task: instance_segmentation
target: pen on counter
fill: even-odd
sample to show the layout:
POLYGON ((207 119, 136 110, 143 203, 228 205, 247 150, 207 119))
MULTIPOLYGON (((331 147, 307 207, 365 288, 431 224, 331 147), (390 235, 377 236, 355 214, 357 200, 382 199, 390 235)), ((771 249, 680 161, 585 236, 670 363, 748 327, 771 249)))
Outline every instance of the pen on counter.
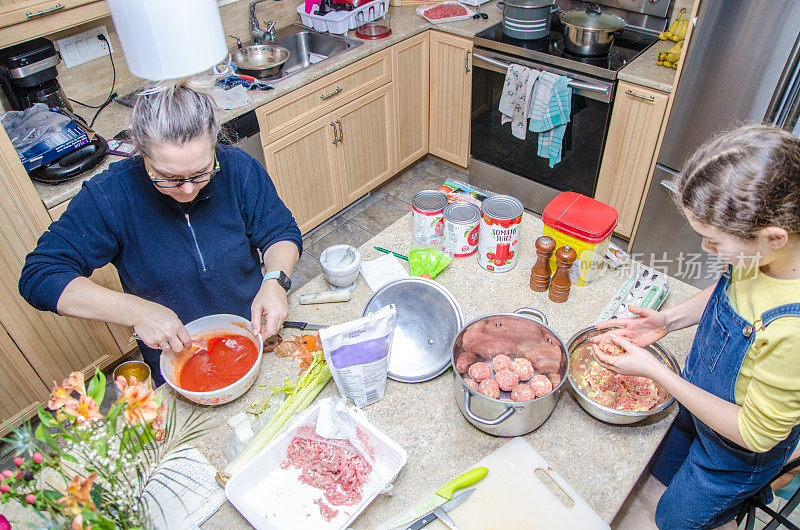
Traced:
POLYGON ((392 254, 397 257, 406 261, 408 261, 409 258, 407 256, 376 246, 374 248, 379 251, 384 253, 388 253, 392 254))

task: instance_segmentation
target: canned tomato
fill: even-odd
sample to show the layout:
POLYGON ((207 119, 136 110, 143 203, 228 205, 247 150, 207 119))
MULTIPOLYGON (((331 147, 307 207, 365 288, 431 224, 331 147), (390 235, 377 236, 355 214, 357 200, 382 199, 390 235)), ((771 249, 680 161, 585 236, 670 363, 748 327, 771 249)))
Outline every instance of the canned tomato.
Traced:
POLYGON ((444 252, 454 257, 465 257, 476 253, 478 242, 478 226, 480 218, 480 210, 476 205, 466 202, 449 203, 444 210, 444 252))
POLYGON ((511 270, 516 265, 518 236, 519 225, 522 219, 523 207, 521 202, 516 198, 505 195, 497 195, 487 198, 482 202, 479 234, 478 253, 479 264, 488 271, 497 272, 505 272, 511 270))
POLYGON ((441 248, 443 241, 443 213, 448 201, 446 196, 443 192, 431 190, 424 190, 415 194, 412 199, 412 236, 414 240, 423 245, 441 248))

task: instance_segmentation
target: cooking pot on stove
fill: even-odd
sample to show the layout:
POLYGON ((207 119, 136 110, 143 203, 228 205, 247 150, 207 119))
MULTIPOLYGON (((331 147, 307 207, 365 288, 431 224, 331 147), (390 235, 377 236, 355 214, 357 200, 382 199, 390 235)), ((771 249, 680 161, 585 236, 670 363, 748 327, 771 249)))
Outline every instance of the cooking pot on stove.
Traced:
POLYGON ((462 329, 453 343, 452 352, 455 397, 459 408, 469 423, 488 434, 508 437, 524 435, 540 427, 547 419, 555 407, 569 370, 569 357, 565 343, 547 324, 547 319, 539 310, 523 308, 511 313, 497 313, 475 319, 462 329), (531 361, 537 373, 550 373, 552 377, 558 379, 551 392, 544 396, 527 401, 513 402, 508 399, 510 392, 502 392, 498 400, 479 393, 465 382, 464 375, 458 373, 457 362, 461 354, 470 353, 476 354, 476 360, 491 363, 494 355, 501 351, 512 358, 525 357, 531 361))
POLYGON ((577 55, 587 56, 600 55, 608 52, 613 42, 616 33, 625 28, 627 24, 625 20, 616 15, 606 12, 602 12, 597 4, 590 4, 584 11, 582 8, 560 13, 560 19, 562 23, 566 50, 577 55))
POLYGON ((558 10, 558 6, 554 5, 555 0, 504 0, 497 3, 498 8, 503 10, 503 33, 509 37, 522 40, 534 40, 546 37, 550 34, 551 15, 558 10))

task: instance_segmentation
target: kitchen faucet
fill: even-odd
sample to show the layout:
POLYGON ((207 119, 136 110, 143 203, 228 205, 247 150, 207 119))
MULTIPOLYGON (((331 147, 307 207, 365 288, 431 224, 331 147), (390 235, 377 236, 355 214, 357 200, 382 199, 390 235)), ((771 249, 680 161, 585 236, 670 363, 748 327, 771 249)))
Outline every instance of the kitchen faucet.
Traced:
POLYGON ((255 5, 266 0, 250 0, 249 6, 250 18, 249 22, 250 28, 250 32, 252 39, 255 44, 261 44, 265 42, 272 42, 275 38, 275 28, 276 22, 269 22, 266 30, 261 30, 255 11, 255 5))

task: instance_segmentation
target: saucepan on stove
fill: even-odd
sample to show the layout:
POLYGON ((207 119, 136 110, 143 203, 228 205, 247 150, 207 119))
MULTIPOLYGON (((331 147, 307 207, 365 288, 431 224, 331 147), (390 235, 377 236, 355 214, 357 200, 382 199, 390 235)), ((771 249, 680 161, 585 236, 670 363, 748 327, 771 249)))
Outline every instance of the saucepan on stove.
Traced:
POLYGON ((476 319, 463 328, 457 336, 452 347, 455 398, 461 412, 472 425, 483 431, 496 436, 518 436, 526 434, 540 427, 553 411, 569 368, 569 360, 566 345, 548 325, 546 317, 538 310, 524 308, 512 313, 496 313, 476 319))
POLYGON ((503 33, 512 38, 523 40, 533 40, 546 37, 550 34, 551 18, 552 14, 558 10, 554 0, 504 0, 498 3, 497 7, 503 11, 503 33))
POLYGON ((560 13, 560 19, 562 23, 566 50, 571 53, 583 56, 592 56, 607 53, 610 49, 616 34, 626 27, 627 22, 618 16, 608 12, 603 12, 597 4, 591 4, 585 9, 576 9, 560 13))
MULTIPOLYGON (((615 424, 630 424, 638 422, 661 412, 672 404, 675 399, 651 380, 644 378, 619 377, 600 367, 594 358, 591 351, 593 345, 592 338, 608 331, 590 327, 577 332, 568 342, 570 365, 568 372, 569 383, 578 402, 587 413, 602 421, 615 424)), ((674 356, 657 342, 645 348, 661 362, 676 373, 680 374, 680 368, 674 356)))

